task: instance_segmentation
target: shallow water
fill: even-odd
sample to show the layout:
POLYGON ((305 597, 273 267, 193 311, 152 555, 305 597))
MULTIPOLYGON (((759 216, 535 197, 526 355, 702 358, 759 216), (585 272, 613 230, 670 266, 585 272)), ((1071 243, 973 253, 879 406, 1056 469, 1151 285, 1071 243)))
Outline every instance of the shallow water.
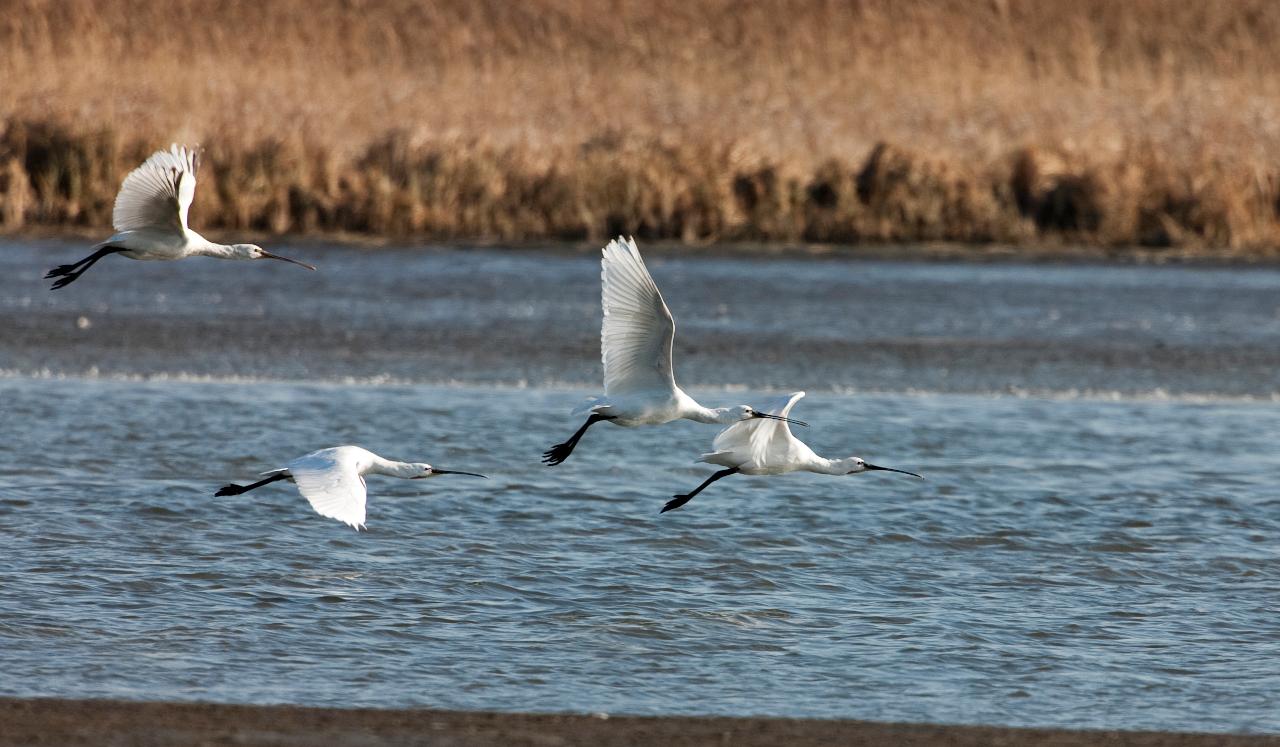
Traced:
MULTIPOLYGON (((1280 268, 1208 268, 874 262, 808 258, 740 259, 652 252, 647 257, 677 321, 677 375, 687 384, 790 390, 1118 394, 1280 397, 1280 268)), ((83 243, 0 245, 0 371, 40 375, 235 377, 341 381, 599 386, 599 252, 534 252, 478 250, 342 250, 319 247, 268 247, 321 265, 317 273, 279 262, 246 263, 194 258, 185 262, 140 262, 108 257, 70 287, 53 293, 41 276, 49 267, 84 256, 83 243)))
POLYGON ((197 260, 169 265, 106 260, 69 289, 49 295, 38 276, 75 253, 68 245, 0 245, 0 437, 0 694, 665 714, 763 714, 917 721, 1280 732, 1277 613, 1280 609, 1280 381, 1280 275, 1275 270, 873 263, 821 260, 661 259, 650 264, 679 322, 678 375, 715 403, 748 401, 778 387, 810 390, 795 412, 813 425, 801 434, 816 450, 924 472, 928 482, 884 474, 724 479, 675 513, 656 514, 670 494, 695 486, 711 470, 692 462, 716 431, 690 422, 640 430, 596 426, 565 466, 542 468, 537 455, 578 425, 566 414, 599 375, 592 336, 598 322, 595 258, 584 253, 369 253, 296 247, 280 252, 322 262, 323 272, 197 260), (291 487, 274 485, 238 498, 212 499, 212 491, 319 446, 355 442, 390 456, 491 474, 491 480, 371 478, 368 533, 316 517, 291 487))

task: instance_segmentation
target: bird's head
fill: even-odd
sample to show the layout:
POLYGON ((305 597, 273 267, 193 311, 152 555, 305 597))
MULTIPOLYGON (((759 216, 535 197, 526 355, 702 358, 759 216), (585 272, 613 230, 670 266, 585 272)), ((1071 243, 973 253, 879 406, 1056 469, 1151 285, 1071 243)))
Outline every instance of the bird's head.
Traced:
POLYGON ((423 463, 413 463, 410 465, 416 472, 410 475, 409 479, 422 479, 445 474, 455 474, 472 476, 486 478, 486 476, 475 473, 438 469, 429 464, 423 463))
POLYGON ((840 461, 842 466, 845 470, 844 474, 856 474, 867 471, 886 471, 895 472, 912 476, 923 479, 923 476, 913 472, 891 468, 883 467, 867 463, 861 457, 849 457, 840 461))
POLYGON ((761 412, 747 405, 741 405, 724 409, 725 415, 725 421, 730 423, 750 420, 755 419, 768 419, 782 421, 793 425, 808 426, 805 422, 781 416, 761 412))
POLYGON ((424 463, 410 463, 412 471, 408 479, 422 479, 435 476, 436 474, 431 465, 424 463))
POLYGON ((292 263, 314 271, 316 268, 309 264, 271 253, 254 244, 233 244, 232 249, 237 259, 255 260, 260 259, 272 259, 292 263))

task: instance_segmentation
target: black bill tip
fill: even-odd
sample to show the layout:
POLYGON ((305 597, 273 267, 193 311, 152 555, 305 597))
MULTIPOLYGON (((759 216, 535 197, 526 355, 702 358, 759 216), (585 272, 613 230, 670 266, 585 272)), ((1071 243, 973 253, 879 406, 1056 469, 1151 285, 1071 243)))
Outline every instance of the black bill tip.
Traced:
POLYGON ((487 476, 481 474, 462 471, 444 470, 432 468, 432 473, 437 475, 444 474, 451 474, 471 476, 488 479, 487 476))
POLYGON ((803 421, 781 416, 758 412, 753 412, 753 418, 770 419, 785 422, 791 425, 796 425, 804 427, 808 427, 808 423, 803 421))
POLYGON ((878 466, 867 463, 868 464, 864 464, 866 470, 887 471, 909 475, 921 479, 925 479, 922 475, 909 471, 892 468, 878 466))
POLYGON ((316 271, 316 267, 307 263, 271 253, 264 250, 261 253, 262 257, 287 262, 304 267, 312 271, 316 271))

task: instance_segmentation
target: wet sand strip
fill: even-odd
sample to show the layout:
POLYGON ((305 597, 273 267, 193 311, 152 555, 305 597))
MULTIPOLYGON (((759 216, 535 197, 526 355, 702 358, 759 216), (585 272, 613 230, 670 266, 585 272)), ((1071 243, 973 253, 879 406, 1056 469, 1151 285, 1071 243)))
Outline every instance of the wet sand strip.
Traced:
POLYGON ((1264 736, 1128 731, 1089 731, 879 723, 859 721, 763 718, 595 716, 411 710, 350 709, 86 700, 0 698, 0 745, 246 745, 250 746, 319 745, 374 747, 409 745, 446 745, 450 747, 486 747, 492 745, 710 745, 744 747, 759 745, 902 745, 920 747, 1104 745, 1108 747, 1241 747, 1280 746, 1280 736, 1264 736))

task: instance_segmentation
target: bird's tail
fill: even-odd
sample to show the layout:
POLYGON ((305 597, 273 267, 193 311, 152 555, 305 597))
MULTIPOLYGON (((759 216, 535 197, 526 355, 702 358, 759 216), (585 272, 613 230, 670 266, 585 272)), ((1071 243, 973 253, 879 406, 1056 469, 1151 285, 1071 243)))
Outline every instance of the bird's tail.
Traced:
POLYGON ((596 412, 596 408, 606 406, 607 404, 602 397, 593 396, 588 398, 587 400, 580 404, 572 411, 571 415, 575 417, 585 415, 596 412))
POLYGON ((735 462, 731 459, 733 451, 717 451, 715 452, 704 453, 695 461, 721 466, 732 467, 737 466, 741 463, 735 462))

